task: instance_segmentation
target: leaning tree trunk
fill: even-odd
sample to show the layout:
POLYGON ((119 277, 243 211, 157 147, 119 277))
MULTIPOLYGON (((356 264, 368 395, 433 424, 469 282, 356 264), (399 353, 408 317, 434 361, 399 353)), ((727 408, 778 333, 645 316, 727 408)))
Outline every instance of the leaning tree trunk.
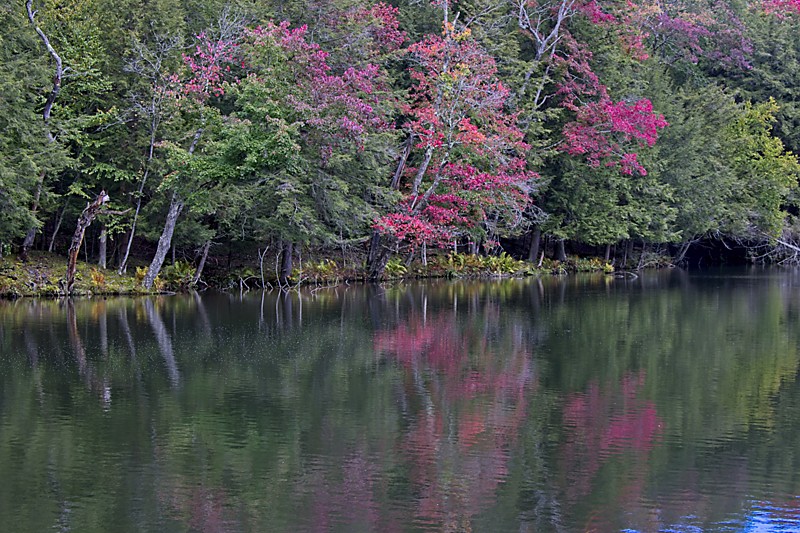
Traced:
POLYGON ((54 247, 57 236, 62 224, 63 220, 69 201, 68 199, 62 208, 58 217, 56 221, 56 224, 51 236, 48 247, 48 252, 53 252, 54 247))
POLYGON ((183 202, 179 197, 177 192, 173 192, 164 228, 158 242, 158 247, 142 283, 143 287, 149 290, 153 287, 154 282, 162 267, 165 259, 171 247, 171 242, 177 220, 184 206, 183 202))
MULTIPOLYGON (((383 257, 384 249, 382 245, 384 240, 381 234, 378 230, 373 230, 370 242, 367 261, 368 269, 370 273, 369 279, 373 280, 381 277, 389 257, 383 257), (378 270, 376 277, 372 277, 373 270, 378 270), (379 264, 383 261, 382 266, 379 264)), ((390 190, 399 190, 401 178, 406 167, 407 161, 413 148, 415 136, 412 132, 407 139, 400 159, 397 166, 390 185, 390 190)))
MULTIPOLYGON (((45 131, 48 143, 55 143, 55 138, 49 128, 49 124, 52 108, 57 97, 60 91, 63 74, 63 66, 62 59, 52 46, 47 36, 35 22, 36 11, 33 10, 32 0, 26 0, 26 9, 29 21, 44 44, 48 53, 55 63, 55 70, 53 78, 53 87, 48 95, 42 112, 42 116, 45 127, 45 131)), ((27 260, 28 252, 32 246, 37 232, 37 226, 32 226, 28 231, 24 240, 20 256, 22 260, 27 260)), ((45 177, 44 172, 38 176, 38 181, 34 195, 31 211, 35 215, 38 210, 45 177)))
POLYGON ((690 240, 681 245, 681 248, 678 256, 675 261, 676 264, 679 264, 684 261, 686 255, 690 247, 694 241, 690 240))
POLYGON ((94 219, 100 212, 104 204, 108 202, 109 198, 105 191, 101 191, 97 198, 84 209, 78 220, 77 226, 72 239, 68 254, 68 258, 67 269, 64 284, 66 294, 70 295, 73 291, 76 271, 77 269, 77 260, 80 248, 83 241, 86 230, 91 224, 94 219))
POLYGON ((200 280, 208 255, 212 241, 209 239, 205 243, 200 261, 192 281, 192 285, 196 285, 200 280))
MULTIPOLYGON (((156 252, 145 276, 142 283, 145 288, 150 290, 163 265, 165 258, 171 247, 172 238, 177 220, 184 206, 184 203, 175 190, 172 196, 166 220, 158 245, 156 252)), ((203 128, 199 128, 195 133, 191 144, 188 150, 189 156, 192 156, 203 133, 203 128)))

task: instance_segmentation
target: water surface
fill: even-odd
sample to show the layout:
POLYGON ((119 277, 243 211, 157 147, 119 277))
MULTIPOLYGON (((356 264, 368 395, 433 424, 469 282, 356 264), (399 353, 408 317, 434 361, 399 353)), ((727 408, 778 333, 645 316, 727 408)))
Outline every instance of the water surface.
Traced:
POLYGON ((0 303, 0 532, 72 531, 234 532, 241 531, 800 531, 800 274, 775 270, 719 271, 692 276, 677 270, 648 274, 636 280, 593 277, 337 287, 291 294, 211 294, 137 299, 23 300, 0 303))

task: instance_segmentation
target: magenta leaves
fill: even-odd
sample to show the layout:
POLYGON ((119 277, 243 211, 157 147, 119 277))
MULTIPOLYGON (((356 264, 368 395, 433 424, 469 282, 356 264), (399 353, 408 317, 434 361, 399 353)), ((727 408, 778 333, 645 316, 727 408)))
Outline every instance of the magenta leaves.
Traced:
MULTIPOLYGON (((333 149, 347 143, 354 143, 359 149, 363 148, 364 137, 368 132, 382 131, 391 127, 387 116, 381 111, 381 98, 385 89, 380 82, 384 77, 379 66, 368 64, 362 68, 349 67, 338 73, 328 64, 329 54, 306 39, 307 29, 304 25, 293 29, 286 21, 278 25, 270 23, 258 27, 248 32, 249 53, 253 59, 261 53, 263 49, 278 49, 286 85, 281 96, 304 126, 310 140, 317 144, 325 160, 331 153, 333 149)), ((269 78, 277 75, 276 66, 251 67, 252 76, 263 79, 264 83, 276 83, 269 78)))
POLYGON ((800 0, 765 0, 763 4, 765 12, 776 15, 781 18, 784 18, 789 15, 794 14, 800 14, 800 0))
POLYGON ((640 175, 647 175, 645 168, 639 163, 637 154, 625 151, 625 146, 632 143, 642 146, 653 146, 657 139, 659 130, 668 125, 663 116, 652 113, 652 103, 645 98, 630 104, 603 99, 601 101, 584 105, 578 109, 576 120, 566 125, 563 130, 564 138, 563 150, 570 155, 585 155, 590 166, 597 167, 603 164, 609 167, 618 166, 621 173, 630 175, 637 171, 640 175))
POLYGON ((629 175, 636 173, 646 176, 647 172, 638 160, 638 155, 633 149, 653 146, 657 140, 659 131, 668 125, 663 116, 653 112, 652 103, 647 99, 639 99, 630 103, 622 101, 615 102, 609 95, 607 87, 602 84, 590 65, 592 54, 587 48, 566 35, 565 48, 567 53, 555 56, 556 62, 564 70, 564 76, 557 92, 562 96, 561 106, 575 113, 575 118, 563 127, 563 142, 558 149, 570 155, 583 156, 591 167, 618 167, 621 173, 629 175))
POLYGON ((194 95, 203 101, 210 96, 223 96, 226 75, 231 72, 231 65, 235 64, 236 53, 239 43, 232 38, 212 37, 206 32, 201 32, 195 36, 197 42, 193 54, 184 54, 183 59, 189 70, 189 78, 182 82, 182 90, 184 94, 194 95))
POLYGON ((419 165, 405 174, 412 179, 397 212, 380 217, 375 224, 376 229, 414 247, 424 244, 442 245, 470 232, 483 232, 489 220, 502 220, 510 225, 518 221, 529 202, 527 192, 535 174, 527 170, 524 154, 529 147, 523 141, 523 132, 518 128, 516 115, 506 112, 505 106, 510 91, 498 80, 495 62, 471 37, 469 29, 458 30, 445 20, 443 35, 429 35, 408 48, 414 67, 409 71, 413 83, 408 104, 402 108, 408 119, 404 129, 415 139, 414 148, 418 151, 419 165))

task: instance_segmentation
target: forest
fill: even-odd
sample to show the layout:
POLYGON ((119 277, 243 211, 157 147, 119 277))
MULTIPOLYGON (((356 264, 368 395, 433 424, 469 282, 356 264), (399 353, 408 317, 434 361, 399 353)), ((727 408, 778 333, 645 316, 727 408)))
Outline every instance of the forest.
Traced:
MULTIPOLYGON (((148 290, 161 284, 194 285, 206 278, 224 283, 281 284, 335 277, 377 280, 405 273, 515 272, 579 264, 578 255, 603 269, 686 263, 699 247, 712 258, 739 249, 741 261, 784 263, 800 261, 800 200, 798 194, 800 123, 800 0, 400 0, 376 3, 360 0, 15 0, 0 7, 0 256, 26 261, 56 254, 75 278, 77 258, 97 266, 77 273, 101 285, 105 276, 126 275, 148 290)), ((53 291, 72 292, 71 278, 53 291)))

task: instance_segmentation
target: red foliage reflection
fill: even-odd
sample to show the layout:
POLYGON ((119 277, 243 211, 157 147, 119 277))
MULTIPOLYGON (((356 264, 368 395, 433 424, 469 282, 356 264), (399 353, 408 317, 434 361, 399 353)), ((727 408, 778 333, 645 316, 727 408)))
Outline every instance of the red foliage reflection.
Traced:
MULTIPOLYGON (((631 472, 625 476, 625 484, 618 493, 621 507, 630 507, 624 504, 641 501, 646 482, 648 456, 663 429, 663 420, 658 416, 654 402, 641 398, 640 391, 645 382, 647 372, 643 371, 625 374, 617 386, 602 387, 596 382, 592 382, 586 392, 569 394, 563 406, 563 422, 567 432, 566 441, 561 452, 561 471, 565 473, 565 493, 567 502, 575 505, 593 492, 593 483, 601 467, 613 457, 625 454, 624 467, 631 472)), ((586 531, 601 531, 613 526, 602 512, 590 513, 586 531)))
MULTIPOLYGON (((375 340, 376 351, 394 359, 406 370, 403 391, 406 402, 421 407, 407 417, 408 425, 400 440, 400 453, 410 467, 409 478, 417 495, 416 517, 421 523, 435 525, 446 530, 468 530, 472 516, 494 502, 496 489, 508 475, 509 448, 516 440, 526 415, 525 392, 535 385, 529 351, 520 330, 504 332, 507 337, 495 338, 489 347, 486 331, 477 324, 464 323, 447 311, 428 319, 414 317, 392 330, 380 333, 375 340)), ((490 315, 498 312, 490 304, 484 311, 490 315)))

